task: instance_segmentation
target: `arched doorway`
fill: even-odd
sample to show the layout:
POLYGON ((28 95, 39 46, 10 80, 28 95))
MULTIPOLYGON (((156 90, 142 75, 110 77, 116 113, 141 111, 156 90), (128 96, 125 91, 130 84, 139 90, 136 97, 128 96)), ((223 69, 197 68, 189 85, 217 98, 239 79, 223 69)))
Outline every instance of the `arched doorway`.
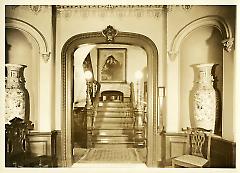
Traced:
POLYGON ((62 87, 61 85, 62 93, 61 107, 62 113, 62 148, 61 153, 62 151, 63 166, 72 166, 72 147, 71 140, 72 142, 71 129, 71 121, 73 105, 73 58, 75 50, 82 44, 100 44, 107 43, 118 44, 135 45, 141 47, 146 51, 147 55, 148 87, 148 98, 147 102, 148 106, 147 115, 148 113, 147 132, 147 165, 152 167, 157 166, 156 146, 157 124, 157 83, 158 61, 158 54, 157 49, 154 43, 148 38, 146 36, 134 33, 125 32, 121 32, 117 31, 114 35, 107 35, 102 32, 94 32, 79 34, 72 37, 65 43, 62 49, 61 58, 61 73, 62 87))

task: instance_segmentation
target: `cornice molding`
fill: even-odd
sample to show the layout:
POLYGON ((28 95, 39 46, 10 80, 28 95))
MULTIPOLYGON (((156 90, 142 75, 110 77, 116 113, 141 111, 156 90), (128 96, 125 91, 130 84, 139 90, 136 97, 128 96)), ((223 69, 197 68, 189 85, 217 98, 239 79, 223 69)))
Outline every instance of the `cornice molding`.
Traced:
POLYGON ((166 7, 165 5, 69 5, 71 6, 63 5, 58 5, 56 6, 57 10, 57 14, 62 15, 62 14, 67 18, 76 13, 76 12, 82 15, 82 17, 96 16, 103 17, 109 16, 126 17, 134 16, 135 17, 140 17, 147 16, 155 18, 159 18, 162 14, 164 11, 166 7))
POLYGON ((139 8, 149 8, 154 9, 152 8, 157 9, 163 9, 165 5, 56 5, 57 9, 80 9, 78 8, 83 9, 90 9, 88 8, 95 9, 109 9, 126 8, 131 9, 136 8, 134 9, 139 8))

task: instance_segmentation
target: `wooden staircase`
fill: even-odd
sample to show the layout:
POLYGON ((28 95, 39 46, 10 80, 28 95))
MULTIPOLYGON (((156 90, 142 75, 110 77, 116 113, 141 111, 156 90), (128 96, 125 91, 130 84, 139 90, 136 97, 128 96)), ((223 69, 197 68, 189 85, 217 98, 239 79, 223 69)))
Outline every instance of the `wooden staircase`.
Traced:
POLYGON ((95 117, 93 135, 92 141, 93 143, 93 147, 98 148, 113 148, 115 147, 132 148, 134 143, 133 140, 133 133, 134 135, 133 126, 133 107, 131 102, 127 101, 122 102, 120 101, 101 101, 103 102, 99 102, 99 108, 98 106, 97 116, 95 117))

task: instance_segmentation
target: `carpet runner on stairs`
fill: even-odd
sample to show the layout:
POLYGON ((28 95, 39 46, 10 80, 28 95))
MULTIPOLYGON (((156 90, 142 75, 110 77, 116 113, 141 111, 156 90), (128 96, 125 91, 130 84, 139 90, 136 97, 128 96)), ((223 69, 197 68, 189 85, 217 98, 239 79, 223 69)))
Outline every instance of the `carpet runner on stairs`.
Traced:
POLYGON ((103 101, 105 102, 100 102, 99 105, 97 115, 94 122, 94 127, 92 139, 94 148, 133 148, 134 141, 133 140, 133 108, 132 103, 128 101, 121 102, 107 101, 103 101))

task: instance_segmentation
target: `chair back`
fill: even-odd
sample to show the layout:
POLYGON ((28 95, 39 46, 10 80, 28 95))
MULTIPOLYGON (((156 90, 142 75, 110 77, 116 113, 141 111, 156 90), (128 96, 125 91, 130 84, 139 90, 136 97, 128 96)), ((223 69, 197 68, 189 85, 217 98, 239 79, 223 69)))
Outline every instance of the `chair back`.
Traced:
POLYGON ((11 120, 10 119, 10 124, 5 124, 5 146, 6 162, 10 162, 21 158, 25 155, 30 152, 30 148, 28 139, 27 135, 29 134, 29 130, 34 128, 31 121, 26 122, 25 123, 23 119, 16 117, 11 120))
POLYGON ((188 142, 189 142, 190 150, 190 154, 196 156, 205 158, 209 160, 210 159, 210 155, 211 141, 212 130, 208 130, 201 128, 187 128, 188 142))

